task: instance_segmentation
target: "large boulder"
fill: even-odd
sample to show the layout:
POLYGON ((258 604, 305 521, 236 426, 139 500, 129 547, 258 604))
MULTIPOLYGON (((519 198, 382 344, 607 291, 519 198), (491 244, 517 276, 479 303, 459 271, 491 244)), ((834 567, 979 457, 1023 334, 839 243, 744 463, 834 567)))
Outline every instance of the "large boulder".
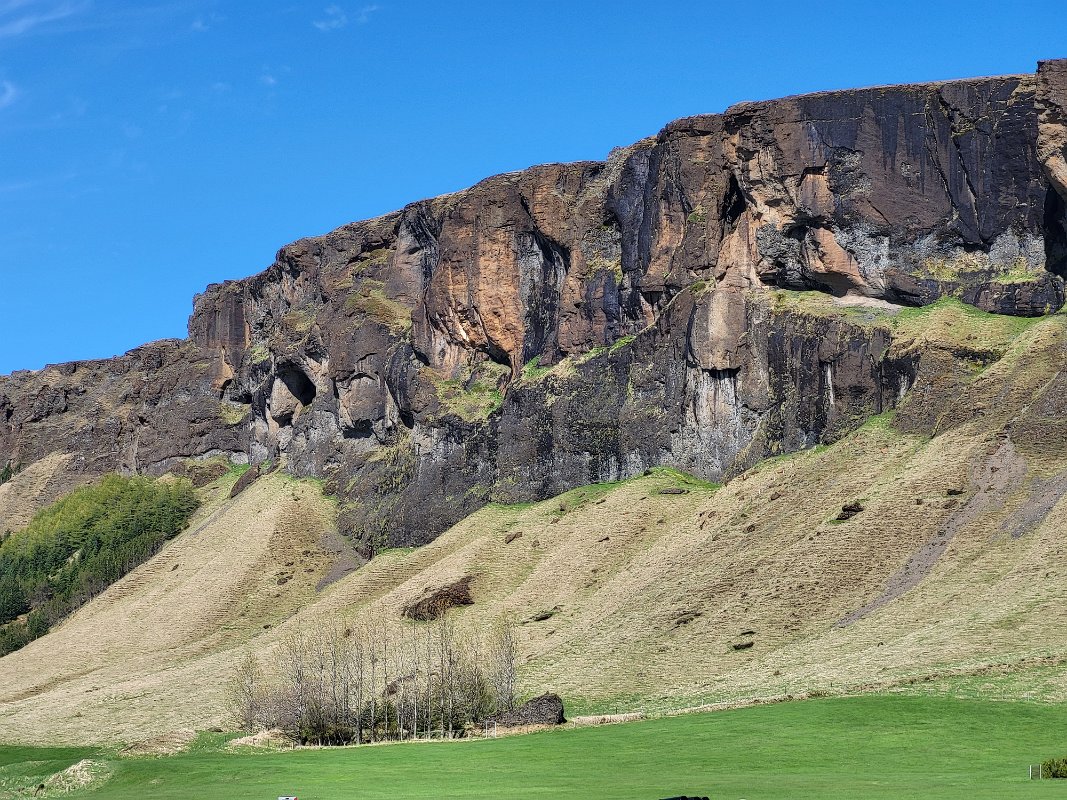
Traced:
POLYGON ((565 723, 563 700, 556 694, 552 693, 547 693, 530 700, 511 711, 502 713, 487 719, 486 722, 490 724, 494 723, 502 727, 516 727, 558 725, 565 723))

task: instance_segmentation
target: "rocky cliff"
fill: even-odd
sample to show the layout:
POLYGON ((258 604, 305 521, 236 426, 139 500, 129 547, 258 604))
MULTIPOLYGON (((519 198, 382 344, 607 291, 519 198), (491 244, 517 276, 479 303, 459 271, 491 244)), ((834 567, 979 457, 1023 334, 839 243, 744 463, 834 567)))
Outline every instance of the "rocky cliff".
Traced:
MULTIPOLYGON (((764 457, 834 440, 913 393, 949 397, 992 353, 982 340, 943 342, 868 323, 865 314, 953 298, 989 313, 1037 317, 1063 306, 1067 256, 1067 61, 1049 61, 1031 75, 833 92, 735 106, 723 114, 686 118, 600 162, 538 166, 286 246, 267 270, 248 279, 210 286, 195 302, 187 340, 151 343, 116 359, 66 364, 0 378, 0 460, 32 464, 54 453, 69 454, 63 468, 76 477, 114 469, 158 474, 213 455, 254 462, 282 459, 294 474, 322 477, 341 501, 343 527, 368 553, 382 546, 425 542, 486 501, 536 500, 578 485, 630 476, 666 464, 715 480, 732 477, 764 457), (804 306, 807 292, 830 293, 849 314, 825 315, 804 306)), ((922 403, 908 404, 897 424, 929 432, 954 423, 922 403)))

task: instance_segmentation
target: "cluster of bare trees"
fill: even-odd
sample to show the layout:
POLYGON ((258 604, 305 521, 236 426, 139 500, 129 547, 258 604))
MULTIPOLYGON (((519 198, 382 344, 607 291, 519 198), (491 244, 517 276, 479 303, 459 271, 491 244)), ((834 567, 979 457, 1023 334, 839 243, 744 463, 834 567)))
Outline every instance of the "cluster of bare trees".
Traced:
POLYGON ((253 655, 246 655, 236 666, 231 683, 232 710, 239 725, 246 730, 279 729, 301 743, 346 744, 430 736, 452 737, 465 735, 482 719, 514 708, 516 681, 516 644, 511 624, 501 621, 484 638, 459 634, 444 617, 431 625, 416 625, 387 629, 383 624, 292 635, 282 643, 276 668, 267 674, 253 655))

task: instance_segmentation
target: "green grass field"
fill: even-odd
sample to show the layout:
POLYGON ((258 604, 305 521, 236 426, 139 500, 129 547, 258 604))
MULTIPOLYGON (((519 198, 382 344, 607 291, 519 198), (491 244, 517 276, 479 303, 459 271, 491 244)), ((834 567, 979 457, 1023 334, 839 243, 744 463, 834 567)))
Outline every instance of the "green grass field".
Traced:
POLYGON ((1033 704, 887 696, 806 701, 600 727, 562 730, 490 740, 236 754, 218 750, 223 737, 203 737, 189 753, 161 758, 121 758, 93 749, 0 747, 0 796, 23 796, 12 791, 87 757, 107 759, 111 778, 93 791, 61 795, 72 798, 136 798, 259 799, 293 793, 303 800, 363 798, 660 798, 689 793, 721 798, 965 798, 1067 797, 1067 781, 1028 781, 1025 766, 1050 756, 1067 755, 1067 708, 1033 704))

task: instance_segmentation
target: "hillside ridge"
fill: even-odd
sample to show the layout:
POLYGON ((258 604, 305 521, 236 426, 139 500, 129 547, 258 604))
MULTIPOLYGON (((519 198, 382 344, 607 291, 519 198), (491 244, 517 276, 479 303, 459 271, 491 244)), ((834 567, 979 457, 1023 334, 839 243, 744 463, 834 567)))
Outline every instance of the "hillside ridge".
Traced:
POLYGON ((829 444, 764 460, 721 487, 671 469, 577 488, 539 503, 487 504, 424 546, 383 550, 358 570, 335 572, 339 555, 331 540, 339 510, 317 483, 273 470, 232 498, 236 469, 201 487, 203 506, 186 531, 47 635, 0 661, 0 739, 39 742, 132 742, 178 730, 228 726, 226 678, 247 652, 275 671, 287 638, 305 632, 376 624, 399 634, 413 624, 403 610, 429 592, 467 578, 473 603, 448 612, 458 630, 477 633, 508 617, 516 624, 522 696, 557 690, 573 712, 650 711, 854 692, 1013 693, 1052 703, 1067 698, 1067 637, 1062 598, 1067 594, 1062 531, 1067 523, 1067 316, 1021 319, 979 312, 954 300, 899 312, 842 307, 826 294, 784 297, 808 319, 857 317, 861 325, 892 330, 897 347, 912 347, 931 334, 947 345, 980 337, 993 360, 967 368, 956 383, 920 383, 905 401, 829 444), (924 567, 902 591, 897 580, 919 554, 924 567), (937 435, 915 428, 930 414, 939 418, 937 435))

